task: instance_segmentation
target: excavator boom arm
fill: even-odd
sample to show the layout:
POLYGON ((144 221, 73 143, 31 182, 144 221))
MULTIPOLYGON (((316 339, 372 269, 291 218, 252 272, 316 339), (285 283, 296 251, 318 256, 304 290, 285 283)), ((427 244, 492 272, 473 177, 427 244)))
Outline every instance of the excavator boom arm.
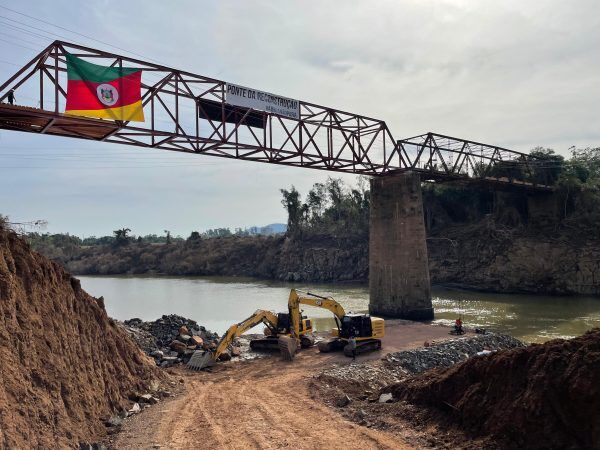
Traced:
POLYGON ((340 322, 346 314, 344 308, 336 301, 329 297, 323 297, 308 293, 306 296, 300 296, 296 290, 292 289, 289 296, 288 305, 291 323, 292 325, 290 330, 295 338, 298 338, 300 334, 300 319, 301 315, 299 309, 301 305, 313 306, 327 309, 333 313, 340 322))
POLYGON ((243 321, 229 327, 226 333, 224 334, 216 348, 213 356, 215 360, 224 352, 225 352, 234 339, 260 323, 276 328, 278 320, 277 315, 270 311, 262 310, 258 310, 252 315, 243 321))
POLYGON ((217 360, 221 354, 225 352, 234 339, 253 327, 261 323, 272 327, 277 328, 278 319, 277 315, 270 311, 262 310, 258 310, 246 319, 229 327, 227 331, 222 337, 213 353, 210 351, 203 352, 199 351, 194 352, 187 365, 189 369, 198 370, 212 366, 217 360))

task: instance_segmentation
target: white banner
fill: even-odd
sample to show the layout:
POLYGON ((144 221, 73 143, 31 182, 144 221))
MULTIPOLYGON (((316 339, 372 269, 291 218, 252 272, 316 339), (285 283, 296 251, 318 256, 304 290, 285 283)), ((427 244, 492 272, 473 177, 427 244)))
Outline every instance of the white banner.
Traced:
POLYGON ((226 103, 237 106, 260 110, 291 118, 300 119, 299 105, 299 101, 257 90, 229 83, 226 83, 226 103))

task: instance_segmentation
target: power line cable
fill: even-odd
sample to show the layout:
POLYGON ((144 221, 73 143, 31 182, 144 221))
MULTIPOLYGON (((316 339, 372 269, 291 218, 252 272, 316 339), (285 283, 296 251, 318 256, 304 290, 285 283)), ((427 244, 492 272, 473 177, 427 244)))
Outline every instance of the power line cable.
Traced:
POLYGON ((0 64, 1 63, 12 65, 17 67, 21 67, 21 65, 13 63, 8 61, 2 60, 0 60, 0 64))
MULTIPOLYGON (((57 34, 52 32, 49 32, 45 30, 40 28, 11 18, 6 16, 0 15, 0 18, 22 25, 23 25, 41 32, 59 37, 61 37, 57 34)), ((17 28, 17 27, 13 25, 13 27, 17 28)), ((54 39, 56 38, 52 38, 50 39, 54 39)))
MULTIPOLYGON (((40 43, 36 42, 32 42, 19 37, 18 36, 19 41, 23 43, 32 45, 36 46, 40 43)), ((11 34, 0 31, 0 35, 1 34, 10 38, 15 38, 15 36, 11 34)))
MULTIPOLYGON (((33 32, 24 28, 19 27, 10 23, 0 20, 0 24, 2 24, 2 25, 18 32, 30 35, 34 37, 38 37, 40 38, 54 40, 55 38, 51 36, 45 36, 38 33, 33 32)), ((29 25, 18 22, 16 23, 22 24, 27 26, 29 25)), ((44 31, 42 32, 49 34, 51 34, 44 31)), ((4 17, 5 16, 0 16, 0 17, 4 17)))
MULTIPOLYGON (((0 8, 10 11, 14 13, 28 18, 63 30, 85 38, 111 47, 145 59, 149 59, 143 55, 137 53, 109 43, 104 41, 99 40, 93 37, 70 29, 56 24, 51 22, 40 19, 35 17, 15 10, 2 5, 0 5, 0 8)), ((150 59, 156 63, 163 64, 154 60, 150 59)))
POLYGON ((24 48, 32 51, 37 52, 38 50, 32 48, 27 46, 21 45, 23 44, 16 43, 0 38, 0 41, 2 41, 11 45, 12 45, 24 48))

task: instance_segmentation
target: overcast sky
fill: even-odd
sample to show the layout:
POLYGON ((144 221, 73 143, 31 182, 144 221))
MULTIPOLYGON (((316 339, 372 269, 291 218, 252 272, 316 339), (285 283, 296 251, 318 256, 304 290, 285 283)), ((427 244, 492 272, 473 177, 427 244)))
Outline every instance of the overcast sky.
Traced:
MULTIPOLYGON (((437 1, 197 1, 4 1, 0 3, 0 83, 7 79, 53 39, 62 39, 118 53, 125 52, 62 29, 67 28, 162 63, 207 76, 385 120, 396 139, 433 131, 525 151, 541 144, 566 155, 570 146, 600 146, 600 1, 517 1, 459 0, 437 1), (6 7, 42 20, 46 23, 12 12, 6 7)), ((80 235, 104 235, 127 225, 135 234, 160 233, 165 229, 187 236, 190 231, 218 227, 241 227, 286 221, 279 188, 295 185, 304 194, 314 182, 323 181, 329 173, 191 155, 155 152, 118 145, 0 131, 0 212, 17 221, 47 219, 49 232, 68 232, 80 235)), ((341 177, 353 184, 355 176, 341 177)))

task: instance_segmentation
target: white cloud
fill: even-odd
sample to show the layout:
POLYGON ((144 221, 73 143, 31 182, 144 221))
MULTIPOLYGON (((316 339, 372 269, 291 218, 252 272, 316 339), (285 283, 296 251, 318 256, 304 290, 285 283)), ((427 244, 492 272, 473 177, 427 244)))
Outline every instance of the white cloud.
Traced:
MULTIPOLYGON (((568 1, 444 1, 422 0, 398 1, 220 1, 147 2, 139 0, 127 2, 22 2, 14 8, 182 69, 385 120, 396 138, 434 131, 526 151, 537 145, 552 147, 564 153, 570 145, 600 146, 600 128, 597 110, 600 88, 600 2, 588 0, 568 1)), ((329 173, 189 156, 210 166, 119 170, 103 172, 103 177, 90 177, 91 170, 75 173, 59 166, 56 171, 17 172, 28 187, 18 194, 18 201, 6 192, 14 187, 9 177, 0 177, 0 200, 4 211, 28 218, 47 215, 54 230, 104 234, 114 227, 130 223, 141 232, 160 231, 169 222, 177 233, 205 227, 255 225, 284 219, 277 189, 294 184, 305 193, 313 182, 322 181, 329 173), (29 200, 51 194, 53 204, 29 200), (95 216, 92 222, 76 211, 87 211, 95 216), (121 198, 116 198, 110 182, 119 186, 121 198), (74 198, 67 196, 75 185, 78 195, 74 198), (44 191, 55 179, 53 190, 44 191)), ((82 142, 4 133, 0 143, 0 157, 4 147, 36 145, 82 147, 82 142)), ((34 52, 0 42, 3 60, 21 63, 32 56, 34 52)), ((51 30, 72 40, 95 47, 103 46, 59 29, 51 30)), ((0 79, 5 80, 17 67, 0 64, 0 79)), ((52 28, 12 15, 10 16, 43 28, 52 28)), ((140 149, 140 161, 148 154, 140 149)), ((100 152, 104 144, 93 146, 100 152)))

